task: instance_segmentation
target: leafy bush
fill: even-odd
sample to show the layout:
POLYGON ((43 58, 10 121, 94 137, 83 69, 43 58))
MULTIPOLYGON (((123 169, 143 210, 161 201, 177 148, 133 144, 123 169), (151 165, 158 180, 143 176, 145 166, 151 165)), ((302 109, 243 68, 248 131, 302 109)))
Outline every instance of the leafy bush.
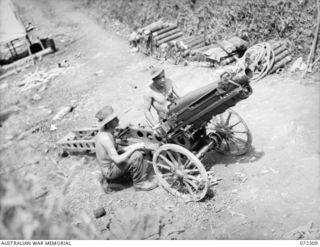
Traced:
POLYGON ((227 39, 232 36, 236 35, 245 39, 252 45, 262 41, 266 41, 272 39, 287 39, 293 41, 292 46, 294 52, 308 54, 314 33, 314 24, 316 19, 317 13, 315 1, 307 0, 261 0, 257 1, 249 0, 234 1, 228 0, 141 0, 84 0, 85 6, 98 12, 102 16, 117 20, 133 28, 141 27, 160 19, 174 22, 176 21, 186 34, 191 35, 206 33, 207 37, 213 41, 216 40, 227 39))

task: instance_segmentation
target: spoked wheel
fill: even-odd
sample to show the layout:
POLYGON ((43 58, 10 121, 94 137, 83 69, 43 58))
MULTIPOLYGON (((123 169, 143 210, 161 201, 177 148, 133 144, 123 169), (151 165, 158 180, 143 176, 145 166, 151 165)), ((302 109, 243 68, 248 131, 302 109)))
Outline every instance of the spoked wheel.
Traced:
POLYGON ((154 153, 153 160, 153 164, 154 170, 158 178, 160 184, 171 194, 181 197, 187 201, 199 201, 206 195, 209 183, 206 171, 204 167, 198 158, 188 150, 180 146, 173 144, 164 144, 154 153))
POLYGON ((275 58, 274 52, 269 43, 259 43, 249 48, 243 56, 242 60, 244 61, 245 65, 245 67, 247 67, 251 68, 253 72, 253 76, 251 80, 252 81, 257 81, 264 77, 270 70, 271 69, 274 62, 275 58))
POLYGON ((234 156, 245 154, 251 147, 252 141, 252 137, 248 127, 245 122, 241 117, 241 116, 234 111, 229 109, 223 113, 212 118, 207 127, 207 134, 211 133, 215 133, 219 136, 221 140, 215 149, 217 151, 227 155, 236 155, 234 156))

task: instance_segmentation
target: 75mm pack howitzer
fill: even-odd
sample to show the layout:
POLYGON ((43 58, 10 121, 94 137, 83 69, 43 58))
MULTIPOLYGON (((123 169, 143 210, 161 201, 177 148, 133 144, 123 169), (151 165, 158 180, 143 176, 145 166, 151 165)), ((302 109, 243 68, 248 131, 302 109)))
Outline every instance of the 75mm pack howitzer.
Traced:
MULTIPOLYGON (((160 185, 172 194, 183 198, 188 201, 199 201, 205 196, 210 185, 211 179, 201 161, 205 153, 214 150, 227 155, 243 155, 250 149, 252 141, 251 134, 245 122, 237 113, 230 109, 240 101, 250 97, 252 89, 249 83, 253 75, 251 70, 246 69, 240 73, 231 75, 225 72, 217 83, 212 83, 195 90, 176 100, 169 107, 166 118, 162 119, 154 129, 128 127, 123 129, 119 129, 116 135, 116 142, 121 146, 126 146, 138 142, 145 142, 147 156, 152 164, 160 185)), ((63 138, 57 144, 66 152, 95 151, 94 137, 98 132, 98 128, 91 128, 74 131, 63 138)))

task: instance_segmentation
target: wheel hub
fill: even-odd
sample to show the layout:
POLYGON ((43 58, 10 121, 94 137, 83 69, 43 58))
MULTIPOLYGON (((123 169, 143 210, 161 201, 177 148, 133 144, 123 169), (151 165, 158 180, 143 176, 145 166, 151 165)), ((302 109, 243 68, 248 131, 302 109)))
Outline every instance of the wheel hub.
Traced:
POLYGON ((184 176, 184 175, 183 171, 177 169, 176 172, 177 173, 175 173, 178 178, 183 178, 184 176))
POLYGON ((226 126, 222 125, 218 126, 217 127, 217 131, 219 134, 221 136, 225 138, 230 138, 232 135, 233 134, 230 128, 226 126))

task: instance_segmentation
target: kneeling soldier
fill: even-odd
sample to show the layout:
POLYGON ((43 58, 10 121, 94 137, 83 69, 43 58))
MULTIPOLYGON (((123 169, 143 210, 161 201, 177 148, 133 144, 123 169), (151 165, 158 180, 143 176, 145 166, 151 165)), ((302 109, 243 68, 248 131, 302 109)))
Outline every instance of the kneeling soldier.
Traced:
POLYGON ((144 149, 144 143, 137 143, 126 147, 121 151, 125 151, 119 155, 118 148, 115 142, 114 135, 115 130, 119 123, 118 115, 118 111, 114 110, 112 106, 105 106, 95 115, 98 120, 100 129, 95 140, 96 156, 101 168, 102 177, 101 182, 104 190, 107 191, 108 183, 112 183, 113 181, 129 174, 132 178, 134 187, 137 190, 143 190, 147 191, 155 188, 158 186, 156 181, 147 181, 147 168, 148 164, 143 159, 143 154, 140 150, 144 149))

